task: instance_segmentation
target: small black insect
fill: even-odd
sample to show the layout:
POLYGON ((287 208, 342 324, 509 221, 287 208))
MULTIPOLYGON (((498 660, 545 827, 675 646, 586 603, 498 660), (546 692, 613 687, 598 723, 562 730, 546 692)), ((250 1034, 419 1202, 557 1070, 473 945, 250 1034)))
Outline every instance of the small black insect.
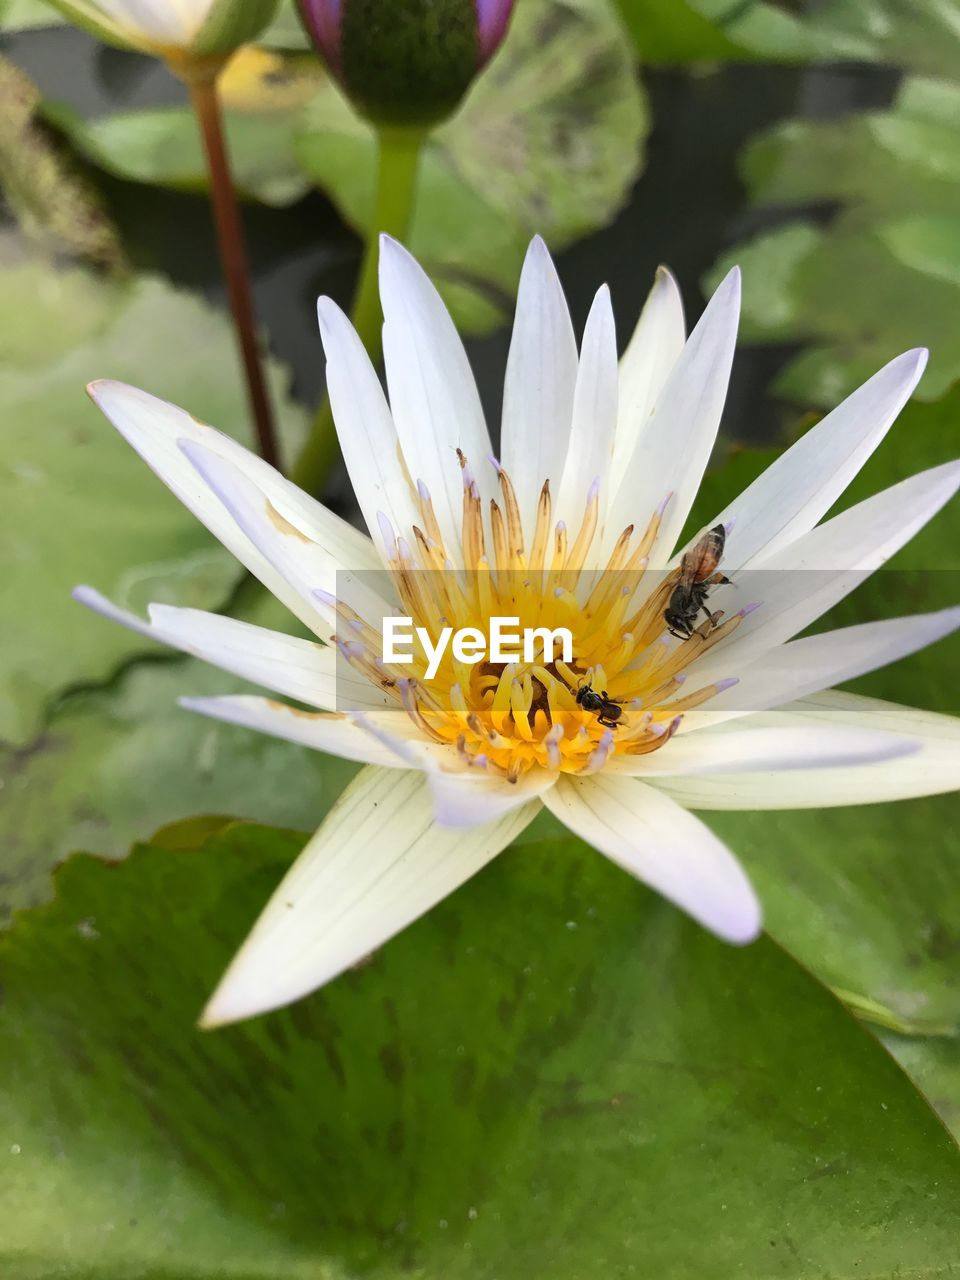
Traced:
POLYGON ((682 559, 679 580, 673 591, 663 615, 671 634, 684 640, 692 636, 696 627, 698 613, 702 609, 713 628, 718 624, 723 612, 712 613, 705 603, 713 585, 729 584, 730 580, 724 575, 716 571, 724 550, 726 533, 723 525, 718 525, 706 533, 682 559))
POLYGON ((590 684, 583 684, 578 689, 576 696, 576 701, 584 710, 597 713, 599 724, 615 729, 623 713, 622 708, 619 701, 608 697, 607 693, 594 690, 590 684))

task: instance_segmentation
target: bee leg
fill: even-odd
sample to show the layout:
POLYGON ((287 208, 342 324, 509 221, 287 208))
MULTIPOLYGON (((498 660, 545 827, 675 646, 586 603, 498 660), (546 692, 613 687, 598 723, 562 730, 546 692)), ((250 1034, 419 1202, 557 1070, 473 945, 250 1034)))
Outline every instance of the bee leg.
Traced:
POLYGON ((696 629, 696 634, 705 639, 715 630, 723 616, 722 609, 713 613, 704 608, 707 615, 706 619, 696 629))
POLYGON ((705 585, 711 586, 714 585, 733 585, 732 581, 727 576, 721 572, 717 572, 707 579, 705 585))

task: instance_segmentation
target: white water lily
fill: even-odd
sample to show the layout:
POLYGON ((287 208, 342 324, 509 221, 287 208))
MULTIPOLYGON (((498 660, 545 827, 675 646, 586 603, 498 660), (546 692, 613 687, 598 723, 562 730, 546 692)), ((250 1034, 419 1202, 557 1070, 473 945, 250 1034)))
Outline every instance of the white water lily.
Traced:
POLYGON ((214 56, 230 52, 259 34, 271 19, 277 8, 278 0, 52 0, 70 19, 107 40, 175 60, 186 54, 195 57, 214 56))
POLYGON ((735 584, 715 588, 726 614, 682 640, 668 635, 662 610, 677 577, 675 549, 715 443, 733 355, 739 308, 739 276, 728 275, 687 340, 677 285, 661 270, 619 368, 609 292, 598 292, 578 351, 562 289, 542 241, 533 241, 522 274, 504 392, 501 457, 496 461, 465 350, 434 287, 404 248, 386 238, 380 252, 388 400, 355 331, 332 300, 320 299, 319 318, 339 439, 369 536, 354 529, 231 440, 161 400, 126 385, 101 381, 90 389, 100 408, 169 487, 324 644, 278 634, 230 618, 156 604, 144 623, 83 587, 77 597, 115 620, 316 710, 307 712, 256 695, 184 700, 194 710, 365 764, 280 885, 207 1007, 205 1025, 229 1022, 292 1001, 335 977, 448 895, 511 843, 545 805, 571 830, 730 942, 747 943, 761 928, 758 901, 735 857, 691 810, 857 804, 948 791, 960 785, 960 721, 825 689, 926 646, 960 626, 960 608, 793 639, 894 553, 957 491, 960 464, 926 471, 820 523, 891 426, 923 372, 925 351, 896 358, 798 441, 707 527, 726 528, 723 568, 735 584), (392 669, 382 661, 375 624, 385 612, 482 628, 493 614, 570 627, 577 645, 572 664, 459 665, 449 656, 429 684, 416 665, 392 669), (615 729, 575 699, 585 678, 623 704, 615 729), (758 608, 735 593, 754 569, 770 588, 758 608))

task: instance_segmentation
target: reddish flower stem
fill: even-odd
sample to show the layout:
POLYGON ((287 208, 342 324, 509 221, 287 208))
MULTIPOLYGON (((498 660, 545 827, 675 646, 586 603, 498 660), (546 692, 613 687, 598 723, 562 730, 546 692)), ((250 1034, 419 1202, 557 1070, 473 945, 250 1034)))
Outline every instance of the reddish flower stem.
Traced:
POLYGON ((193 106, 201 132, 208 164, 212 202, 220 255, 246 380, 249 402, 256 430, 260 455, 270 464, 279 468, 279 453, 272 411, 260 356, 245 240, 223 132, 222 118, 215 77, 190 79, 189 86, 193 106))

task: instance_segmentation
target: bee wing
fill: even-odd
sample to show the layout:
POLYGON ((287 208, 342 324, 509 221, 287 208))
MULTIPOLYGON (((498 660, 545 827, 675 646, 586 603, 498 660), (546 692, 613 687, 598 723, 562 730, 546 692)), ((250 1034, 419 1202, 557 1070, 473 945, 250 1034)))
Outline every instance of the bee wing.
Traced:
POLYGON ((687 584, 702 582, 716 570, 723 553, 725 541, 725 533, 722 525, 703 534, 691 551, 684 555, 681 562, 681 581, 687 584))

